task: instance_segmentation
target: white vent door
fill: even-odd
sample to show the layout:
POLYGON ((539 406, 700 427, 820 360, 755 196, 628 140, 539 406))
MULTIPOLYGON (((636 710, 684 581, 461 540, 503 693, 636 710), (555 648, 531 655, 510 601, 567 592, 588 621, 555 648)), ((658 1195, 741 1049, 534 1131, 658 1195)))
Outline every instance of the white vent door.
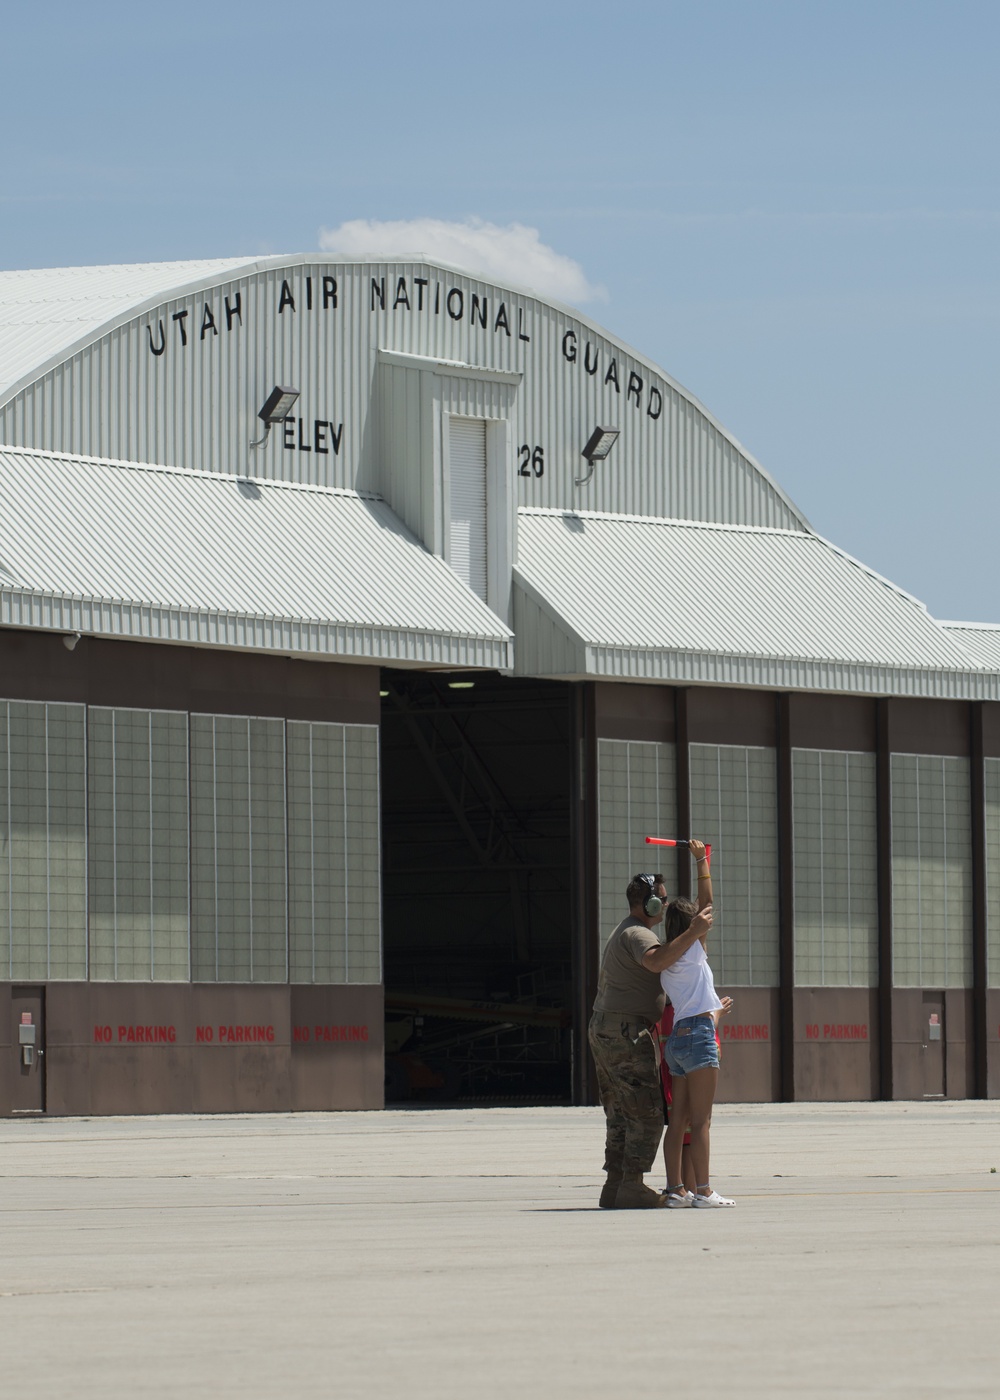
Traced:
POLYGON ((485 600, 487 596, 487 487, 486 420, 451 416, 450 421, 450 564, 472 590, 485 600))

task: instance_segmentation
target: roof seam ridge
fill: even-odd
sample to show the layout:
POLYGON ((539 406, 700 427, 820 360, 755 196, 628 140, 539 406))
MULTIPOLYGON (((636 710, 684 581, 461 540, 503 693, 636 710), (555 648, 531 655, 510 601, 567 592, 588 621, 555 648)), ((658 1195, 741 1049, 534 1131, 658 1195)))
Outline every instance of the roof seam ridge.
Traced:
POLYGON ((323 486, 318 484, 293 482, 242 474, 184 467, 173 464, 152 463, 66 452, 0 443, 0 454, 14 454, 48 460, 84 463, 126 471, 148 472, 152 474, 176 475, 218 482, 228 482, 364 500, 371 500, 386 503, 380 494, 345 487, 323 486))
POLYGON ((667 526, 678 526, 721 532, 770 534, 800 538, 823 539, 810 528, 794 529, 789 527, 758 525, 751 525, 740 522, 703 521, 679 517, 650 516, 615 512, 553 507, 518 507, 518 515, 604 520, 667 526))

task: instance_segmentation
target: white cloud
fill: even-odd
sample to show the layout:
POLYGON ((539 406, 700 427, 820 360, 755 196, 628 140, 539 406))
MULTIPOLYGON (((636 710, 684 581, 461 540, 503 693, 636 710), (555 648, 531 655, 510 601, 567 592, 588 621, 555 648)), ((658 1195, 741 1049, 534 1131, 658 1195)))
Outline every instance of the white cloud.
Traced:
POLYGON ((516 223, 503 227, 474 217, 460 223, 428 218, 394 221, 350 220, 333 229, 320 229, 319 248, 347 257, 398 259, 422 255, 503 284, 513 283, 531 288, 546 296, 574 304, 606 298, 606 289, 589 283, 580 264, 543 243, 537 229, 516 223))

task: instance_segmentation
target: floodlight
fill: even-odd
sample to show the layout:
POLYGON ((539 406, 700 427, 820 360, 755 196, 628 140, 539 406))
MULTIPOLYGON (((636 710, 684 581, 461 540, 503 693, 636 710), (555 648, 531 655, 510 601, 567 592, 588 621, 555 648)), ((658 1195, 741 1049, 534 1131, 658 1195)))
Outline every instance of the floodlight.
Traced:
POLYGON ((619 435, 619 429, 599 426, 594 430, 582 452, 589 464, 606 459, 619 435))
POLYGON ((582 485, 590 480, 594 472, 596 463, 605 460, 608 456, 619 435, 620 430, 612 427, 598 426, 594 430, 583 449, 582 454, 588 462, 589 470, 585 476, 575 480, 575 485, 582 485))
POLYGON ((276 386, 268 396, 263 406, 258 413, 258 417, 268 426, 272 426, 286 417, 299 397, 299 392, 296 388, 276 386))
POLYGON ((275 424, 283 421, 289 414, 299 397, 299 390, 286 386, 275 386, 267 397, 257 416, 264 424, 264 432, 261 438, 250 443, 250 447, 255 448, 266 442, 271 429, 275 424))

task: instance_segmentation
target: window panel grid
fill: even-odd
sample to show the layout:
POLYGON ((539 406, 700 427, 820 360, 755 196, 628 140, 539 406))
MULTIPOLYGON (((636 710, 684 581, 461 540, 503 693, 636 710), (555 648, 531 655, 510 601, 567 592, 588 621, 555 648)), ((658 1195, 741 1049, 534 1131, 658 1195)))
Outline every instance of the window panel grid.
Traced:
POLYGON ((288 913, 285 724, 284 720, 220 715, 191 715, 192 816, 192 876, 191 880, 192 978, 197 981, 282 982, 288 978, 288 913))
POLYGON ((378 732, 376 727, 290 721, 288 725, 289 765, 289 917, 290 977, 295 981, 369 983, 381 981, 380 862, 378 770, 378 732))
POLYGON ((190 951, 188 849, 188 717, 182 712, 90 707, 88 724, 89 904, 91 975, 94 980, 183 981, 189 978, 190 951))
MULTIPOLYGON (((645 835, 673 835, 676 824, 676 745, 669 743, 627 740, 598 739, 599 898, 601 947, 628 911, 624 892, 633 875, 644 870, 653 873, 664 864, 664 849, 645 846, 645 835)), ((668 866, 667 877, 668 887, 674 882, 668 866)))
POLYGON ((308 968, 303 967, 298 945, 295 976, 318 982, 381 982, 380 812, 377 726, 310 724, 235 716, 195 716, 190 728, 185 713, 0 700, 0 966, 12 977, 112 980, 288 980, 290 923, 308 920, 308 968), (306 872, 309 899, 303 907, 301 830, 303 819, 308 829, 306 872), (309 739, 304 753, 292 737, 301 733, 309 739), (198 924, 193 948, 192 915, 198 924))
POLYGON ((906 754, 891 755, 891 778, 893 913, 893 982, 897 987, 970 987, 972 983, 971 818, 968 758, 906 754))
POLYGON ((792 751, 794 872, 795 980, 799 986, 874 986, 878 978, 878 943, 876 866, 875 755, 840 751, 796 749, 792 751))
POLYGON ((733 985, 776 986, 779 980, 778 942, 777 790, 775 749, 761 747, 691 744, 689 751, 691 786, 692 832, 712 844, 713 895, 715 920, 711 937, 711 960, 718 983, 733 985))
POLYGON ((0 965, 10 978, 79 979, 87 977, 86 904, 86 717, 83 705, 36 702, 2 701, 0 705, 0 965))

